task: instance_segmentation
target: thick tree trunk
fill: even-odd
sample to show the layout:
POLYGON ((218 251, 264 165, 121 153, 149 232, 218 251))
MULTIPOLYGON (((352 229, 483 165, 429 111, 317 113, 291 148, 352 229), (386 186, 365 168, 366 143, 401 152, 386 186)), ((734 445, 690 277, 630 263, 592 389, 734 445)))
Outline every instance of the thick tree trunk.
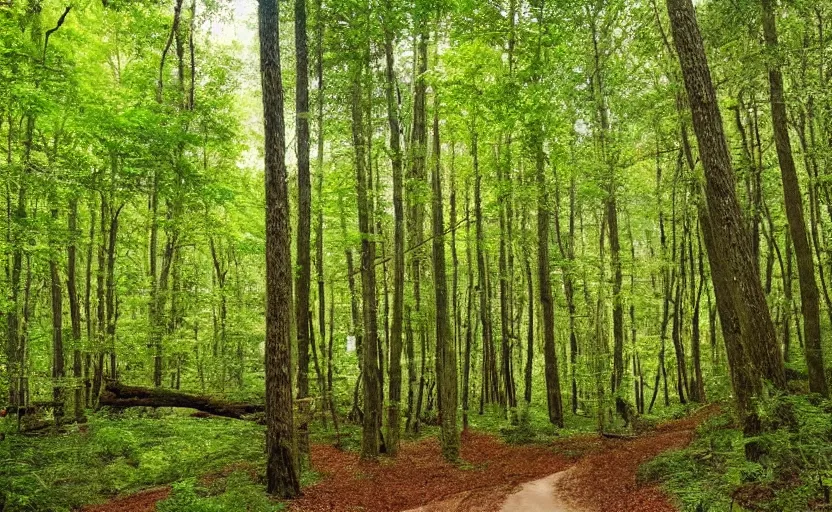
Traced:
POLYGON ((282 81, 280 63, 278 2, 274 0, 262 0, 258 7, 261 77, 262 81, 265 143, 266 237, 266 345, 265 349, 266 387, 266 404, 267 493, 284 498, 292 498, 301 493, 295 456, 292 397, 291 347, 292 295, 292 269, 290 249, 290 219, 285 158, 285 142, 282 81))
POLYGON ((418 34, 414 39, 414 71, 413 116, 409 147, 410 167, 407 183, 408 221, 407 229, 410 241, 410 278, 413 288, 413 306, 408 306, 406 350, 408 358, 408 408, 406 429, 416 433, 419 429, 425 380, 424 369, 424 356, 422 360, 422 371, 417 378, 415 350, 415 338, 419 338, 423 353, 425 353, 426 331, 421 312, 421 278, 422 250, 418 248, 424 237, 423 219, 424 209, 420 195, 420 184, 426 181, 425 172, 427 145, 426 118, 426 83, 428 34, 425 20, 420 19, 415 22, 418 26, 418 34))
MULTIPOLYGON (((819 300, 812 253, 807 234, 803 208, 803 201, 791 147, 784 93, 783 79, 778 62, 769 62, 769 82, 772 123, 784 194, 786 214, 797 263, 805 337, 805 356, 809 377, 809 387, 811 392, 827 396, 828 390, 824 369, 821 339, 819 300)), ((761 0, 763 11, 763 30, 766 47, 771 52, 776 52, 778 48, 778 40, 774 0, 761 0)))
POLYGON ((705 194, 710 218, 720 220, 713 223, 713 244, 708 247, 709 256, 714 257, 712 250, 720 250, 724 263, 715 270, 726 272, 735 285, 722 292, 728 291, 740 326, 743 344, 755 366, 775 388, 784 389, 786 385, 784 365, 765 297, 752 256, 750 239, 744 224, 736 194, 733 172, 721 117, 701 36, 696 20, 695 11, 691 0, 666 0, 676 48, 681 65, 706 179, 705 194))
MULTIPOLYGON (((297 268, 295 313, 298 357, 297 394, 298 399, 306 398, 309 394, 309 355, 310 331, 309 312, 311 271, 310 248, 311 226, 311 182, 309 157, 310 153, 308 62, 306 0, 295 0, 294 5, 295 20, 296 88, 295 100, 297 149, 298 194, 297 213, 298 217, 296 247, 297 253, 296 264, 297 268)), ((304 423, 298 428, 303 434, 298 438, 301 453, 309 453, 308 425, 304 423)))
POLYGON ((110 382, 105 387, 100 398, 100 405, 116 408, 143 407, 172 407, 191 408, 213 415, 238 419, 246 419, 247 416, 265 412, 265 404, 227 402, 209 397, 193 395, 165 389, 137 387, 124 385, 116 382, 110 382))

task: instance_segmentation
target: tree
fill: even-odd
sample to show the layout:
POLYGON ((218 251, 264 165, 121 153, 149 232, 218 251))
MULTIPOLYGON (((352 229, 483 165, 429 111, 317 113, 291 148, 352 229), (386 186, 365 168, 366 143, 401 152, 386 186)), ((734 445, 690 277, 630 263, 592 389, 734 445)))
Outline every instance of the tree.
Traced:
POLYGON ((358 206, 359 228, 361 235, 361 278, 362 282, 363 344, 361 359, 363 382, 364 412, 363 410, 361 457, 371 460, 379 455, 380 445, 379 435, 381 426, 381 399, 379 381, 378 352, 378 336, 375 262, 376 256, 372 217, 373 213, 368 195, 368 189, 370 185, 366 171, 366 165, 363 110, 362 100, 363 96, 363 64, 353 64, 351 90, 352 139, 355 156, 356 187, 358 206))
POLYGON ((542 306, 543 351, 545 367, 546 388, 549 420, 552 424, 560 427, 564 426, 563 410, 557 356, 555 344, 554 298, 552 292, 549 261, 549 198, 545 175, 545 154, 543 148, 542 135, 538 127, 534 146, 537 192, 537 210, 538 266, 539 296, 542 306))
POLYGON ((393 272, 393 301, 388 368, 389 380, 388 428, 386 442, 388 453, 395 455, 399 448, 401 387, 402 376, 401 369, 404 296, 405 281, 404 240, 403 177, 402 155, 400 137, 400 126, 396 96, 396 81, 393 42, 393 22, 392 2, 385 3, 386 11, 384 19, 385 85, 385 94, 388 118, 392 175, 394 222, 393 272))
POLYGON ((279 13, 277 0, 261 0, 258 9, 265 144, 266 216, 266 404, 267 492, 286 499, 298 496, 300 489, 294 447, 290 337, 292 310, 292 271, 290 249, 288 193, 286 179, 283 95, 278 39, 279 31, 279 13))
POLYGON ((445 244, 441 174, 442 170, 440 155, 441 146, 439 132, 438 105, 434 105, 433 127, 433 157, 432 187, 433 197, 432 204, 433 266, 436 315, 436 375, 438 391, 440 424, 441 428, 440 438, 444 459, 454 462, 459 458, 460 442, 457 428, 458 390, 457 356, 448 315, 447 277, 445 257, 445 244))
MULTIPOLYGON (((295 313, 298 344, 298 399, 305 399, 309 394, 309 385, 308 378, 309 366, 311 254, 310 249, 311 227, 311 181, 309 156, 310 152, 308 66, 306 0, 295 0, 295 41, 296 63, 296 116, 298 175, 298 209, 297 240, 296 244, 298 273, 296 279, 296 294, 295 313)), ((302 451, 308 452, 308 440, 304 437, 302 441, 302 451)))
MULTIPOLYGON (((675 45, 679 58, 693 118, 693 123, 705 172, 705 193, 709 218, 721 220, 712 224, 715 245, 711 249, 721 248, 725 265, 718 270, 728 273, 738 285, 731 287, 731 297, 740 325, 743 342, 754 364, 765 378, 777 388, 784 389, 786 381, 782 354, 778 346, 770 314, 751 254, 751 245, 736 196, 733 172, 720 113, 693 6, 690 0, 668 0, 667 4, 675 45)), ((710 258, 717 257, 709 250, 710 258)))
MULTIPOLYGON (((805 345, 805 355, 809 376, 809 390, 824 396, 828 396, 821 341, 819 302, 819 294, 816 281, 813 257, 807 233, 803 207, 803 201, 792 151, 789 132, 782 74, 779 65, 776 61, 770 61, 769 66, 769 81, 770 101, 775 144, 780 165, 786 212, 791 237, 797 262, 804 327, 805 345)), ((766 47, 770 52, 778 52, 778 39, 775 10, 775 2, 771 0, 761 0, 763 12, 763 30, 766 47)), ((776 58, 776 54, 770 58, 776 58)))
MULTIPOLYGON (((707 212, 700 214, 717 302, 737 399, 746 435, 753 436, 759 432, 759 421, 751 408, 750 397, 759 396, 761 389, 761 379, 765 378, 778 388, 786 387, 782 355, 779 349, 760 281, 751 257, 751 245, 744 225, 735 193, 733 171, 709 69, 693 6, 690 0, 666 0, 674 41, 679 58, 693 118, 693 123, 705 172, 705 193, 707 212)), ((758 458, 758 450, 754 443, 749 443, 745 454, 752 459, 758 458)))

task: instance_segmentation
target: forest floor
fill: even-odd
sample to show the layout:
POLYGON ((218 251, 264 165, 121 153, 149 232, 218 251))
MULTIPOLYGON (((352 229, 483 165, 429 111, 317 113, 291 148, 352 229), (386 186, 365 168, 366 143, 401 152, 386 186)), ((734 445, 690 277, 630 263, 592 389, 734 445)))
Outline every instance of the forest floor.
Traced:
MULTIPOLYGON (((696 426, 716 411, 715 407, 708 407, 689 417, 664 423, 650 432, 632 439, 613 439, 590 435, 579 435, 547 442, 522 445, 508 444, 489 434, 469 430, 462 435, 461 464, 454 465, 443 462, 437 439, 429 438, 403 443, 397 459, 383 458, 377 463, 361 461, 357 453, 322 444, 313 445, 311 451, 312 467, 323 477, 319 482, 304 489, 304 495, 290 504, 290 510, 298 512, 344 511, 395 512, 399 511, 428 512, 543 511, 558 512, 675 511, 674 506, 657 486, 641 486, 635 481, 638 466, 663 452, 684 447, 692 440, 696 426)), ((168 497, 171 489, 160 487, 87 508, 84 512, 151 512, 156 510, 156 503, 168 497)))

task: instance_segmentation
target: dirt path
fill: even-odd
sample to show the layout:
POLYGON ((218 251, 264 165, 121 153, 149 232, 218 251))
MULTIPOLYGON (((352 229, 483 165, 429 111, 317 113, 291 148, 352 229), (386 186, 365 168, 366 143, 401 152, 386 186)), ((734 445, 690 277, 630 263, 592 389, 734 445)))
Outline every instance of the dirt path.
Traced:
POLYGON ((501 512, 521 511, 526 512, 577 512, 575 508, 569 505, 558 493, 562 481, 573 469, 569 469, 522 485, 517 491, 508 496, 501 508, 501 512))
POLYGON ((465 463, 459 467, 443 462, 438 441, 434 438, 404 444, 396 460, 383 459, 378 463, 361 462, 357 454, 343 452, 327 446, 312 447, 312 465, 325 476, 323 481, 304 490, 304 496, 292 504, 291 510, 298 512, 348 512, 361 510, 367 512, 396 512, 424 506, 420 510, 426 512, 445 510, 485 511, 494 509, 494 502, 499 503, 519 485, 565 469, 573 464, 582 456, 597 449, 599 442, 596 436, 575 438, 545 445, 511 446, 489 435, 468 431, 462 435, 461 456, 465 463))
MULTIPOLYGON (((663 493, 656 486, 637 486, 636 481, 637 468, 643 463, 666 451, 683 448, 692 440, 695 427, 704 419, 716 411, 712 406, 688 418, 667 423, 648 434, 634 439, 597 439, 598 445, 568 469, 523 483, 506 496, 504 486, 480 490, 475 497, 466 492, 406 512, 465 512, 469 511, 524 512, 675 512, 675 508, 663 493)), ((560 444, 561 449, 569 447, 569 439, 560 444)))
POLYGON ((580 512, 675 512, 675 508, 657 486, 637 486, 636 475, 639 465, 664 452, 682 448, 691 442, 695 427, 714 409, 707 409, 692 417, 665 424, 651 434, 632 440, 604 440, 604 451, 590 455, 580 461, 560 478, 555 489, 555 496, 561 502, 580 512))

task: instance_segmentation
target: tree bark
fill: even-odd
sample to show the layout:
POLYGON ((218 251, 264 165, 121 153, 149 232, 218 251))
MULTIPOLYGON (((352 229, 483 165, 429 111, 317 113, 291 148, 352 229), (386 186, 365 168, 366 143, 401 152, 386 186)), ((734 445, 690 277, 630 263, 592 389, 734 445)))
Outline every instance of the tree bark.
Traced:
MULTIPOLYGON (((61 281, 56 258, 51 256, 49 262, 51 281, 52 337, 52 368, 53 390, 53 402, 58 403, 64 401, 62 383, 65 376, 63 341, 63 309, 61 281)), ((55 409, 56 422, 63 414, 62 406, 55 409)), ((58 211, 55 207, 52 211, 52 220, 54 225, 58 218, 58 211)))
POLYGON ((557 357, 555 345, 554 301, 551 286, 549 255, 549 228, 550 220, 548 194, 546 185, 545 168, 545 159, 541 129, 537 128, 534 141, 537 191, 538 278, 539 282, 539 295, 542 307, 542 322, 544 341, 543 349, 549 422, 562 428, 564 423, 557 357))
POLYGON ((447 277, 445 257, 445 244, 441 174, 439 122, 438 115, 438 104, 434 105, 433 138, 432 208, 433 244, 432 242, 436 329, 436 380, 438 388, 438 405, 440 424, 440 438, 443 457, 448 461, 453 462, 459 459, 460 440, 457 428, 458 389, 457 356, 448 315, 447 277))
POLYGON ((680 61, 705 174, 705 195, 710 219, 716 219, 712 226, 714 243, 708 248, 709 256, 714 257, 713 251, 720 250, 725 264, 716 268, 732 278, 735 284, 723 292, 728 291, 739 323, 743 344, 755 365, 775 388, 785 389, 786 384, 784 364, 765 297, 751 253, 751 245, 736 195, 734 177, 720 112, 700 32, 691 0, 666 0, 676 48, 680 61))
MULTIPOLYGON (((77 198, 73 197, 69 202, 68 226, 69 236, 69 242, 67 248, 67 292, 69 303, 72 341, 73 355, 74 403, 74 413, 76 418, 80 418, 83 413, 84 404, 82 390, 81 324, 80 305, 77 290, 77 238, 78 234, 77 221, 78 206, 77 198)), ((94 218, 90 222, 94 224, 94 218)))
MULTIPOLYGON (((393 31, 389 20, 386 15, 384 19, 385 69, 386 77, 385 90, 390 142, 390 153, 392 172, 394 227, 393 268, 393 294, 392 317, 389 347, 389 361, 388 365, 389 383, 388 391, 389 395, 387 435, 386 446, 389 454, 394 456, 398 453, 401 424, 400 418, 401 404, 401 387, 402 375, 401 362, 403 342, 404 273, 405 268, 404 255, 404 226, 402 158, 398 109, 395 93, 396 81, 394 61, 393 31)), ((391 6, 389 0, 385 5, 389 11, 391 6)))
POLYGON ((369 184, 366 169, 364 125, 362 102, 363 90, 363 64, 357 65, 353 64, 351 112, 352 118, 352 138, 355 154, 356 186, 358 206, 359 228, 361 235, 361 261, 363 328, 364 334, 361 360, 362 364, 364 408, 363 415, 361 456, 365 459, 373 459, 379 455, 379 434, 381 426, 381 399, 379 387, 377 313, 375 258, 376 253, 372 218, 373 214, 368 193, 369 184))
MULTIPOLYGON (((809 390, 827 397, 828 391, 824 369, 821 338, 819 298, 812 253, 808 239, 803 209, 803 201, 792 151, 788 126, 787 112, 784 95, 783 79, 778 62, 769 60, 769 82, 772 123, 785 200, 785 209, 797 264, 805 338, 805 356, 809 377, 809 390)), ((763 30, 766 47, 771 52, 778 51, 778 37, 776 23, 774 0, 761 0, 763 15, 763 30)))
MULTIPOLYGON (((295 22, 296 90, 295 100, 297 147, 298 193, 297 213, 298 217, 296 245, 297 255, 296 262, 297 270, 295 291, 296 295, 295 312, 298 356, 297 395, 298 399, 306 398, 309 394, 310 330, 309 313, 311 270, 310 238, 311 234, 311 194, 310 155, 309 100, 306 0, 295 0, 294 5, 295 22)), ((302 453, 309 453, 308 433, 308 425, 304 422, 300 427, 299 448, 302 453)))
POLYGON ((110 382, 105 386, 100 399, 100 405, 116 408, 143 407, 173 407, 190 408, 214 415, 244 420, 246 416, 264 412, 266 406, 262 404, 226 402, 209 397, 193 395, 165 389, 139 387, 126 385, 115 382, 110 382))
POLYGON ((265 142, 266 238, 266 355, 265 359, 266 377, 266 404, 267 493, 284 498, 292 498, 301 493, 295 455, 292 399, 291 346, 292 296, 292 269, 290 249, 290 220, 285 159, 285 136, 283 102, 283 89, 280 64, 279 33, 279 10, 277 0, 261 0, 258 5, 260 56, 265 142))

